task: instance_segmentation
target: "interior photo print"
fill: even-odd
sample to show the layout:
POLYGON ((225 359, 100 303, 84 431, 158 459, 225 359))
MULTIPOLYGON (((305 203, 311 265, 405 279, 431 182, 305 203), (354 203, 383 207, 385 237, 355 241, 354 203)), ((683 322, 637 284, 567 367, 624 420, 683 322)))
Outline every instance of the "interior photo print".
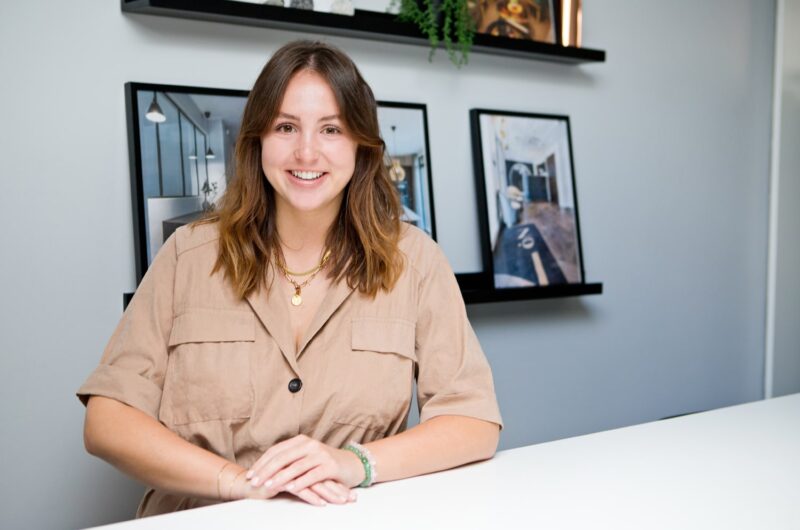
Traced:
POLYGON ((435 227, 431 186, 431 179, 427 128, 426 109, 425 105, 405 103, 378 101, 378 118, 382 137, 386 145, 387 158, 386 163, 392 183, 398 192, 403 208, 403 220, 418 227, 435 239, 435 227))
POLYGON ((475 22, 476 32, 502 37, 552 43, 556 42, 553 0, 470 0, 468 3, 471 16, 475 22))
MULTIPOLYGON (((138 278, 142 277, 166 239, 179 227, 194 221, 213 208, 224 192, 231 177, 232 159, 248 91, 135 83, 128 83, 129 141, 131 145, 131 168, 138 278)), ((435 239, 435 223, 431 185, 430 158, 425 105, 399 102, 378 102, 378 118, 387 153, 386 164, 393 184, 397 190, 403 207, 403 220, 423 230, 435 239)))
POLYGON ((140 264, 147 268, 166 239, 179 227, 200 218, 205 212, 213 209, 217 200, 221 197, 231 176, 231 160, 248 92, 137 84, 132 82, 129 86, 129 115, 133 117, 131 136, 138 148, 133 155, 132 182, 133 194, 140 197, 136 209, 142 218, 135 224, 141 240, 138 245, 140 264))
POLYGON ((486 193, 485 216, 493 269, 494 287, 498 289, 543 286, 583 282, 578 225, 568 121, 567 117, 482 111, 473 111, 478 121, 483 168, 479 177, 486 193))

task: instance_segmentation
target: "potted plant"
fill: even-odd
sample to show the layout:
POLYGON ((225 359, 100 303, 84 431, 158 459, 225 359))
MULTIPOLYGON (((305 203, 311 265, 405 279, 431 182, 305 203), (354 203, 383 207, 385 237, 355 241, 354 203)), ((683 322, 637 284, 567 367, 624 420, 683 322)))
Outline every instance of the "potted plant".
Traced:
POLYGON ((397 10, 399 20, 414 23, 429 40, 431 47, 429 57, 431 61, 437 46, 442 42, 452 63, 459 68, 468 62, 468 54, 473 42, 476 26, 470 10, 475 9, 475 1, 465 0, 392 0, 392 8, 397 10))

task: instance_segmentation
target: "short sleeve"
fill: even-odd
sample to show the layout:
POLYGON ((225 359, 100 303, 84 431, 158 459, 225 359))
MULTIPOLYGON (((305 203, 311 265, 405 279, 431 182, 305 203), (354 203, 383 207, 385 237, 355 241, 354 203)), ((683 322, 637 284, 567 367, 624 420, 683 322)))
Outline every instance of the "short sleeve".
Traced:
POLYGON ((173 319, 173 299, 174 279, 177 257, 174 233, 164 244, 150 266, 123 315, 104 351, 99 364, 77 391, 77 396, 85 406, 91 394, 112 398, 138 409, 157 419, 167 361, 167 346, 173 319))
POLYGON ((458 415, 471 417, 503 425, 495 393, 491 369, 467 317, 465 306, 454 273, 439 246, 434 246, 435 257, 429 271, 422 280, 420 287, 418 316, 415 347, 419 365, 417 377, 418 402, 420 409, 420 422, 442 415, 458 415))

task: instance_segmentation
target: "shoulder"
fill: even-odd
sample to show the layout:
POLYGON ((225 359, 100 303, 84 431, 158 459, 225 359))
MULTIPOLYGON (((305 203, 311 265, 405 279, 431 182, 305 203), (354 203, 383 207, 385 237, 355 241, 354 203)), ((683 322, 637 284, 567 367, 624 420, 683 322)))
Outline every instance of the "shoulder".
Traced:
POLYGON ((425 277, 431 269, 434 266, 443 260, 447 262, 443 252, 439 246, 427 233, 413 225, 404 222, 399 243, 399 248, 406 258, 406 263, 421 276, 425 277))
POLYGON ((214 222, 195 225, 187 225, 179 227, 174 233, 176 252, 178 256, 194 249, 205 247, 217 247, 217 242, 219 239, 219 232, 218 223, 214 222))

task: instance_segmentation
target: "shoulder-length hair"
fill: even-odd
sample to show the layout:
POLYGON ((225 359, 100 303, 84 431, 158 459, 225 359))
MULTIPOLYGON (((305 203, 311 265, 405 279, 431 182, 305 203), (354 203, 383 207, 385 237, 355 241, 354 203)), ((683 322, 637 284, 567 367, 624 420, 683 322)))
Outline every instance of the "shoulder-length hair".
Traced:
POLYGON ((216 210, 198 223, 217 222, 220 236, 218 257, 212 273, 221 269, 233 285, 238 296, 243 298, 265 284, 269 264, 280 247, 276 224, 275 191, 264 174, 261 163, 261 137, 277 118, 286 88, 291 78, 300 71, 311 70, 324 78, 334 93, 344 126, 357 144, 356 161, 353 177, 346 187, 338 217, 327 234, 326 247, 332 251, 327 267, 327 276, 336 282, 345 279, 350 287, 374 297, 380 289, 390 291, 403 271, 403 259, 398 246, 401 230, 401 208, 398 195, 390 180, 384 160, 385 144, 380 136, 376 103, 373 93, 350 58, 337 48, 321 42, 295 41, 280 48, 263 68, 247 100, 235 149, 234 175, 216 210))

